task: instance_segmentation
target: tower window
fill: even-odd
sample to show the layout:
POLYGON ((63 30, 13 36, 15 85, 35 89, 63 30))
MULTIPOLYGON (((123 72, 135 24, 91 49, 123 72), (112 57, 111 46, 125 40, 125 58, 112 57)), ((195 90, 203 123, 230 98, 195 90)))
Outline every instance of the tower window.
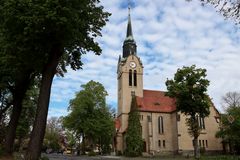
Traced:
POLYGON ((134 70, 134 86, 137 86, 137 72, 138 71, 134 70))
POLYGON ((163 134, 164 132, 163 122, 163 118, 164 117, 160 116, 158 118, 158 128, 159 134, 163 134))
POLYGON ((132 70, 129 70, 129 86, 132 86, 132 70))

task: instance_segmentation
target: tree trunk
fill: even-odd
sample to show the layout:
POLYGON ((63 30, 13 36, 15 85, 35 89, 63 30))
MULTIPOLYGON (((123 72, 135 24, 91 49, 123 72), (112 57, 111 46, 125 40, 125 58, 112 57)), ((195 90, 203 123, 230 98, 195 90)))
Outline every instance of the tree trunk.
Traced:
POLYGON ((193 141, 194 147, 194 155, 195 159, 200 159, 200 152, 198 144, 198 137, 194 137, 193 141))
POLYGON ((34 123, 33 129, 28 146, 28 148, 25 156, 25 160, 36 160, 40 157, 43 140, 45 133, 46 124, 48 111, 50 97, 52 81, 54 76, 56 72, 56 69, 60 59, 61 55, 62 55, 60 47, 54 47, 52 51, 48 61, 43 70, 41 83, 39 96, 38 101, 36 116, 34 123))
POLYGON ((30 83, 30 74, 26 74, 26 75, 19 84, 17 84, 13 92, 13 108, 10 121, 8 125, 8 126, 5 138, 5 144, 4 148, 7 155, 11 155, 13 152, 13 148, 14 142, 16 135, 16 130, 19 120, 22 109, 22 102, 25 96, 25 95, 30 83))
POLYGON ((82 154, 85 155, 85 134, 83 134, 83 135, 82 139, 83 137, 82 142, 82 154))

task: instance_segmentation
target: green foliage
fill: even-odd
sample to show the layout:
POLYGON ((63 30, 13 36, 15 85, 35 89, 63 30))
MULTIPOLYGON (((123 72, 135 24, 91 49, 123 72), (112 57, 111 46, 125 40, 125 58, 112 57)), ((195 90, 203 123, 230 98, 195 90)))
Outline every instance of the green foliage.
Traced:
POLYGON ((228 109, 226 114, 222 115, 221 119, 222 125, 220 129, 221 130, 216 133, 216 137, 221 138, 225 144, 228 143, 230 144, 231 150, 232 151, 234 150, 235 152, 240 153, 240 106, 238 107, 231 107, 228 109), (233 121, 231 122, 229 117, 233 117, 233 121))
POLYGON ((0 145, 0 157, 3 155, 4 151, 4 150, 1 144, 0 145))
POLYGON ((19 146, 20 146, 23 139, 29 136, 30 129, 33 124, 37 107, 37 103, 39 88, 37 84, 37 78, 35 84, 31 86, 31 87, 27 92, 22 105, 23 107, 19 121, 16 131, 16 138, 17 138, 19 142, 19 146))
POLYGON ((92 51, 98 54, 102 51, 94 40, 97 36, 101 36, 100 30, 105 24, 110 13, 103 12, 103 7, 100 5, 98 0, 82 0, 84 1, 73 0, 69 1, 65 0, 38 1, 20 0, 1 0, 0 15, 0 44, 3 48, 0 50, 4 53, 10 53, 8 60, 11 59, 13 63, 19 61, 27 68, 33 68, 41 72, 45 63, 46 63, 54 46, 59 45, 61 46, 63 52, 68 55, 65 60, 64 64, 59 69, 65 70, 66 63, 70 64, 73 69, 79 69, 82 64, 80 60, 81 56, 79 55, 86 53, 86 51, 92 51))
POLYGON ((114 124, 113 119, 108 107, 106 105, 106 99, 107 93, 102 85, 97 82, 91 81, 86 84, 81 86, 82 90, 76 94, 76 96, 74 99, 70 100, 70 104, 69 109, 71 111, 69 115, 64 118, 63 123, 66 128, 76 133, 78 137, 83 136, 92 144, 89 145, 93 146, 98 143, 103 148, 107 148, 111 144, 114 128, 114 124))
POLYGON ((136 97, 132 97, 131 108, 131 110, 129 114, 128 122, 128 126, 126 134, 126 146, 125 155, 127 156, 134 157, 139 156, 142 154, 143 150, 143 143, 141 129, 140 116, 137 108, 136 97))
POLYGON ((56 118, 58 117, 51 117, 48 121, 45 134, 44 140, 44 144, 47 148, 51 148, 53 151, 57 151, 61 149, 61 132, 62 130, 61 123, 60 119, 56 118))
POLYGON ((96 156, 96 153, 92 151, 91 150, 88 154, 88 156, 96 156))
POLYGON ((197 66, 193 65, 190 67, 183 67, 182 69, 178 69, 175 75, 174 74, 174 79, 166 81, 167 91, 166 95, 175 98, 177 110, 186 115, 186 123, 188 127, 188 131, 191 137, 192 136, 193 137, 194 145, 194 154, 197 159, 198 157, 198 141, 197 139, 200 134, 201 129, 198 124, 198 117, 204 118, 210 114, 210 99, 207 94, 207 88, 209 84, 209 81, 205 78, 206 76, 206 69, 197 68, 195 67, 197 66))
MULTIPOLYGON (((61 76, 66 70, 66 66, 68 65, 75 70, 81 68, 82 64, 81 59, 81 55, 91 51, 98 55, 101 53, 101 49, 95 39, 101 35, 100 31, 106 23, 110 14, 104 11, 99 0, 60 0, 44 0, 40 1, 22 0, 0 0, 0 74, 1 80, 4 79, 5 84, 14 84, 20 86, 24 81, 24 78, 42 74, 42 81, 39 98, 38 109, 43 114, 37 114, 37 119, 43 123, 35 123, 32 134, 30 144, 29 146, 36 146, 29 149, 28 156, 27 159, 34 157, 39 156, 42 139, 44 133, 49 101, 50 92, 53 76, 58 72, 61 76), (41 136, 34 136, 34 134, 38 134, 41 136), (31 144, 34 142, 39 142, 35 144, 31 144), (32 155, 29 154, 31 151, 32 155)), ((21 94, 21 95, 25 95, 25 91, 21 94)))
POLYGON ((50 159, 46 156, 43 156, 39 159, 42 160, 48 160, 50 159))
POLYGON ((167 80, 166 83, 167 88, 168 92, 165 94, 176 99, 176 102, 177 110, 180 111, 186 115, 194 116, 198 113, 200 117, 205 117, 209 115, 209 109, 210 103, 208 95, 206 94, 208 85, 209 85, 209 80, 205 79, 206 75, 206 69, 200 69, 202 68, 197 69, 195 65, 190 66, 192 67, 183 67, 182 69, 178 69, 177 72, 172 80, 167 80))

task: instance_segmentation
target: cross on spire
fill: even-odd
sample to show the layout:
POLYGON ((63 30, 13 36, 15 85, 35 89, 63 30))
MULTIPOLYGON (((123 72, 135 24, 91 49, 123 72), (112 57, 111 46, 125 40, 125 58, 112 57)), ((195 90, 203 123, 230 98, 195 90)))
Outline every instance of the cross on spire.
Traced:
POLYGON ((130 15, 130 8, 131 10, 130 5, 130 0, 128 0, 128 15, 130 15))

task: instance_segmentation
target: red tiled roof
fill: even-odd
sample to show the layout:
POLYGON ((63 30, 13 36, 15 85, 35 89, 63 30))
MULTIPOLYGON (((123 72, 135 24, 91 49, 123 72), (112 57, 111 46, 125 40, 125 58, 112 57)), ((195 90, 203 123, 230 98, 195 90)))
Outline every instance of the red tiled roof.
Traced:
POLYGON ((115 122, 115 127, 118 131, 119 130, 121 126, 121 123, 118 117, 117 119, 116 117, 115 122))
POLYGON ((165 96, 165 92, 161 91, 148 90, 144 90, 143 93, 143 97, 136 97, 138 106, 139 106, 139 110, 142 111, 160 112, 168 112, 166 113, 172 112, 176 110, 175 100, 174 99, 167 96, 165 96))

